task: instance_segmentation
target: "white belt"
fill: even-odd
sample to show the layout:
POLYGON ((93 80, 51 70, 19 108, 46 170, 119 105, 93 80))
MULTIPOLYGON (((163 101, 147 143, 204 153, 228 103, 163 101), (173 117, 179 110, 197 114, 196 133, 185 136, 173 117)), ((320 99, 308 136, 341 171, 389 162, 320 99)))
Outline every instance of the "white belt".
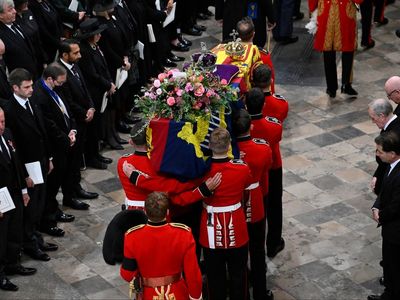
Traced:
POLYGON ((210 249, 215 249, 215 244, 214 217, 214 213, 217 213, 232 212, 240 208, 241 207, 241 203, 240 202, 233 205, 217 207, 209 205, 203 203, 203 207, 207 210, 207 232, 209 244, 210 249))
POLYGON ((236 210, 241 207, 241 203, 240 202, 233 205, 216 207, 214 206, 208 205, 204 203, 203 202, 203 206, 207 211, 207 213, 218 213, 231 212, 236 210))
POLYGON ((256 182, 251 184, 244 190, 252 190, 257 188, 258 186, 259 188, 259 182, 256 182))
POLYGON ((127 198, 125 198, 125 205, 127 206, 144 207, 145 201, 143 200, 131 200, 127 198))

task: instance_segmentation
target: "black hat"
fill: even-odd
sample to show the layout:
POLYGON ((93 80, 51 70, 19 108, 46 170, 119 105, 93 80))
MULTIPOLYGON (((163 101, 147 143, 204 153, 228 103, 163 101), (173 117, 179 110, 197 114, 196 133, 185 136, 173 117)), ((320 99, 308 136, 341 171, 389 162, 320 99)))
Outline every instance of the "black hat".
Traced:
POLYGON ((97 13, 100 12, 104 12, 109 10, 115 7, 115 4, 113 0, 95 0, 93 4, 93 6, 92 10, 97 13))
POLYGON ((91 18, 82 22, 79 26, 79 28, 75 37, 78 39, 86 39, 97 34, 102 32, 103 31, 107 28, 107 25, 103 24, 100 25, 97 19, 98 18, 91 18))

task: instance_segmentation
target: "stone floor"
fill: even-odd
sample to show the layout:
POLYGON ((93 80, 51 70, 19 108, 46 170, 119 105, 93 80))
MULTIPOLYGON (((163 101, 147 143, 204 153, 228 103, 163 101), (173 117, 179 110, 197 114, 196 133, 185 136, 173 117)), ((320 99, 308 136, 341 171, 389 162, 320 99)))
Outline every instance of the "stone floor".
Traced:
MULTIPOLYGON (((284 139, 281 145, 284 158, 284 235, 287 247, 274 259, 268 262, 269 283, 275 294, 275 299, 365 299, 370 292, 379 293, 383 290, 377 282, 382 273, 379 263, 381 256, 381 242, 380 233, 370 215, 370 209, 374 196, 368 187, 371 175, 375 167, 373 138, 377 135, 378 131, 368 118, 367 105, 371 99, 386 96, 382 86, 387 78, 398 73, 400 60, 399 48, 400 40, 395 37, 394 30, 400 27, 399 2, 386 8, 389 25, 374 28, 375 48, 365 51, 361 50, 356 54, 354 72, 354 87, 360 94, 356 100, 346 100, 339 94, 336 99, 329 99, 325 93, 324 78, 316 78, 311 86, 277 85, 277 92, 285 96, 290 104, 290 113, 285 125, 284 139)), ((105 265, 101 252, 103 236, 108 222, 119 210, 124 196, 116 175, 116 160, 124 153, 130 152, 127 146, 124 151, 109 151, 104 153, 115 161, 107 171, 89 170, 83 172, 84 186, 101 194, 99 199, 90 201, 91 207, 89 212, 65 211, 76 216, 76 222, 60 225, 66 232, 65 238, 45 238, 61 246, 57 252, 49 253, 52 259, 47 263, 38 262, 23 258, 24 265, 38 268, 38 275, 27 277, 11 277, 12 281, 20 286, 20 291, 15 293, 0 292, 0 299, 123 299, 128 297, 128 286, 119 276, 118 267, 105 265)), ((206 41, 210 47, 216 44, 221 36, 221 28, 213 21, 207 21, 208 30, 202 37, 192 40, 198 50, 200 41, 206 41)), ((294 23, 296 28, 303 28, 306 20, 294 23)), ((284 74, 287 69, 281 68, 275 71, 284 74)), ((305 3, 302 10, 306 12, 305 3)))

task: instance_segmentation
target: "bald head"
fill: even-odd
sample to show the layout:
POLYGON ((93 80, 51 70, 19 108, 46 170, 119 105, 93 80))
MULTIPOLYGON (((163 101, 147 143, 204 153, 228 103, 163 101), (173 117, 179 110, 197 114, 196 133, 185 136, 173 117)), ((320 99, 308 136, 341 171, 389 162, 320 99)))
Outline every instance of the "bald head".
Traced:
POLYGON ((400 103, 400 77, 398 76, 392 76, 386 81, 385 86, 385 91, 387 95, 388 99, 389 99, 398 104, 400 103))

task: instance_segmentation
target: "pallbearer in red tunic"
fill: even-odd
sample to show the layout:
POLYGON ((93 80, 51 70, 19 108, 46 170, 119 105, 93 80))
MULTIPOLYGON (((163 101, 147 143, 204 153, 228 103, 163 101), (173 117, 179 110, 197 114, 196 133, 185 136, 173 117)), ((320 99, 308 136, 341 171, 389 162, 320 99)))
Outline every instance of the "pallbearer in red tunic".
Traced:
POLYGON ((267 242, 266 240, 267 250, 267 256, 271 258, 276 256, 284 247, 284 241, 282 237, 282 194, 283 190, 282 181, 282 161, 279 143, 282 138, 282 126, 278 119, 268 116, 264 118, 262 115, 262 111, 264 104, 264 95, 261 89, 257 88, 252 88, 246 96, 246 107, 251 116, 252 122, 251 137, 265 139, 270 145, 272 151, 273 163, 269 173, 269 193, 265 198, 266 214, 268 225, 267 242))
POLYGON ((133 126, 131 133, 130 143, 136 151, 133 154, 125 155, 120 158, 117 165, 118 175, 126 195, 125 204, 128 209, 135 209, 144 210, 144 201, 149 193, 153 191, 160 191, 178 193, 184 191, 193 189, 196 186, 195 183, 182 183, 175 179, 159 175, 155 172, 147 155, 146 130, 146 124, 144 121, 140 121, 133 126), (137 170, 154 178, 157 178, 156 182, 152 182, 151 186, 141 187, 143 186, 137 186, 130 181, 130 173, 128 177, 124 172, 123 167, 125 162, 133 166, 137 170))
POLYGON ((253 87, 257 87, 261 89, 264 93, 265 98, 262 113, 263 117, 267 116, 276 118, 282 123, 286 118, 288 114, 289 107, 288 102, 285 98, 279 95, 272 93, 271 88, 272 72, 270 68, 266 65, 259 65, 253 72, 253 87))
POLYGON ((336 59, 336 51, 342 52, 342 81, 341 92, 353 97, 359 94, 351 87, 352 79, 352 75, 354 52, 357 48, 357 26, 356 21, 357 4, 363 3, 363 0, 308 0, 309 8, 310 12, 317 10, 317 31, 315 37, 314 48, 319 51, 323 51, 325 71, 327 86, 327 94, 331 97, 335 97, 338 86, 337 80, 336 59))
MULTIPOLYGON (((139 225, 128 230, 125 236, 124 249, 124 259, 120 271, 122 278, 130 283, 135 277, 137 281, 135 286, 142 289, 142 299, 147 300, 175 300, 202 299, 202 279, 195 252, 195 243, 189 227, 178 223, 166 223, 166 217, 168 206, 168 199, 165 193, 153 192, 147 198, 145 204, 145 210, 149 220, 147 224, 139 225)), ((133 281, 130 289, 134 288, 133 281)))
POLYGON ((250 168, 254 181, 246 190, 244 206, 249 237, 249 247, 252 285, 253 289, 253 299, 258 300, 272 300, 273 296, 272 291, 267 290, 267 280, 266 276, 267 268, 265 260, 265 225, 263 195, 266 195, 268 191, 268 173, 272 163, 272 153, 267 141, 260 139, 253 139, 250 135, 250 131, 251 119, 249 114, 246 110, 242 109, 233 116, 233 130, 239 150, 243 155, 243 159, 250 168))
POLYGON ((209 146, 213 153, 211 168, 206 176, 212 176, 219 172, 223 173, 221 183, 212 196, 203 200, 203 208, 200 226, 200 243, 203 249, 210 300, 227 299, 227 287, 229 286, 229 299, 234 300, 242 300, 247 298, 247 280, 246 276, 248 247, 248 235, 245 217, 242 204, 243 195, 245 188, 252 184, 254 180, 247 165, 241 160, 230 160, 227 155, 230 145, 230 135, 226 129, 218 128, 211 133, 209 146), (227 268, 229 272, 229 282, 226 276, 227 268))

